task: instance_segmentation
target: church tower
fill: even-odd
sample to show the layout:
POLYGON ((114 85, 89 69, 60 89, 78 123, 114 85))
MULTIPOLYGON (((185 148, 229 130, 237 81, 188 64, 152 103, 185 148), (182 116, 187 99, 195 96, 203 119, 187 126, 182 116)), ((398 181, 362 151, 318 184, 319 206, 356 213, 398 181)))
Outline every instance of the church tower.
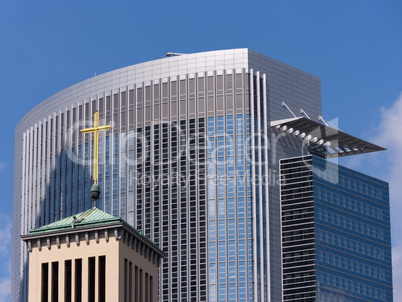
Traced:
POLYGON ((158 247, 146 237, 130 226, 123 220, 108 214, 95 207, 78 214, 30 231, 28 235, 21 237, 27 244, 30 256, 29 263, 29 302, 40 301, 87 301, 91 302, 100 301, 142 301, 153 302, 158 301, 158 268, 164 255, 158 247))

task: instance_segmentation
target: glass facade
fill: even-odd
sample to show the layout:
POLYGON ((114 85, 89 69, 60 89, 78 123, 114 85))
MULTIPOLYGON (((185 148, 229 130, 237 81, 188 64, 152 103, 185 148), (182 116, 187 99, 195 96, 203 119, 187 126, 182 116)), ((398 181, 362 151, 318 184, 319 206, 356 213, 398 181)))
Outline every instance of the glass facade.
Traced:
MULTIPOLYGON (((281 101, 286 98, 288 105, 296 108, 303 104, 309 107, 311 115, 318 116, 321 112, 320 89, 319 79, 307 73, 247 49, 240 49, 193 54, 162 59, 132 66, 94 77, 64 90, 35 107, 16 127, 15 156, 12 292, 12 301, 27 301, 27 250, 18 238, 30 230, 85 210, 93 206, 88 195, 91 184, 92 136, 79 134, 80 129, 91 126, 93 113, 99 110, 102 125, 112 124, 112 130, 100 133, 99 168, 99 183, 103 193, 96 206, 113 215, 121 217, 157 244, 167 255, 160 268, 159 291, 160 301, 280 301, 282 295, 280 229, 279 188, 266 182, 265 177, 278 167, 278 160, 269 161, 272 148, 268 138, 272 133, 269 121, 288 117, 289 112, 283 109, 281 101)), ((278 140, 279 159, 300 152, 297 146, 288 146, 286 141, 278 140)))
POLYGON ((80 134, 80 129, 90 126, 95 109, 99 111, 102 125, 112 125, 112 130, 101 132, 99 144, 99 184, 102 189, 102 195, 96 206, 108 213, 122 218, 157 244, 167 254, 159 273, 159 301, 392 301, 392 292, 388 185, 381 181, 333 164, 313 155, 303 156, 307 149, 302 139, 287 134, 298 132, 287 128, 281 132, 271 124, 303 109, 317 123, 321 114, 320 82, 317 77, 247 49, 238 49, 177 56, 131 66, 94 77, 64 90, 41 103, 22 119, 16 128, 14 182, 12 285, 12 301, 27 301, 27 251, 19 236, 39 227, 86 210, 93 206, 90 196, 93 136, 80 134))
POLYGON ((282 182, 281 186, 283 269, 283 293, 284 301, 392 301, 392 273, 390 227, 389 198, 388 184, 382 181, 332 163, 313 155, 280 160, 282 182))
POLYGON ((208 301, 248 301, 253 300, 253 270, 254 254, 252 217, 252 192, 250 172, 251 164, 249 159, 251 152, 246 140, 250 135, 251 128, 250 115, 229 115, 208 118, 208 224, 209 235, 208 240, 209 268, 209 296, 208 301))

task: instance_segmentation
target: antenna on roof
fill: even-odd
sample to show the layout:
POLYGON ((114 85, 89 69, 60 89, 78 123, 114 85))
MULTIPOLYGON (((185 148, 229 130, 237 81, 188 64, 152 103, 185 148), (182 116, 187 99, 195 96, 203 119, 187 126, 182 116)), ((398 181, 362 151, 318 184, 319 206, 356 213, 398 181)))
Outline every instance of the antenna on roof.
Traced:
POLYGON ((74 223, 78 223, 84 220, 84 218, 78 218, 75 216, 73 216, 73 221, 74 223))
POLYGON ((287 108, 290 113, 296 118, 296 116, 293 112, 287 105, 283 100, 282 105, 283 107, 287 108))
POLYGON ((320 121, 325 122, 323 123, 327 126, 331 126, 337 130, 340 131, 342 130, 337 126, 331 123, 326 121, 322 116, 320 116, 318 117, 320 121))
POLYGON ((318 119, 323 122, 326 126, 329 126, 325 119, 320 115, 319 117, 318 115, 318 119))
POLYGON ((300 112, 305 115, 308 119, 311 119, 307 113, 306 113, 301 107, 300 112))
POLYGON ((166 57, 177 56, 186 55, 183 53, 178 53, 172 52, 168 52, 166 55, 166 57))

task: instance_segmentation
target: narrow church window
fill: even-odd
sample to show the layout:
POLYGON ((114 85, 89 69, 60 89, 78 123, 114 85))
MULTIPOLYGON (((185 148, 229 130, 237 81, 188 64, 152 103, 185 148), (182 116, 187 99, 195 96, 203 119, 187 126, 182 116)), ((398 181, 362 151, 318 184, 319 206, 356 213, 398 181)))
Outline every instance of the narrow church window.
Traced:
POLYGON ((105 302, 106 300, 106 256, 99 256, 99 270, 98 268, 99 276, 99 289, 98 287, 99 293, 99 302, 105 302))
POLYGON ((65 260, 65 278, 64 276, 65 286, 65 302, 71 302, 72 298, 71 292, 72 290, 72 261, 70 260, 65 260))
POLYGON ((148 300, 153 301, 154 301, 153 294, 153 277, 152 275, 148 276, 150 277, 149 280, 150 286, 149 284, 150 299, 148 300))
POLYGON ((128 294, 127 273, 128 260, 125 257, 124 262, 124 302, 127 302, 128 300, 128 294))
POLYGON ((95 302, 95 257, 90 257, 88 260, 88 301, 91 302, 95 302))
POLYGON ((58 302, 58 297, 59 289, 58 285, 59 277, 59 263, 57 262, 52 262, 52 302, 58 302))
POLYGON ((133 262, 129 261, 129 280, 128 284, 129 288, 129 301, 132 302, 133 300, 133 292, 132 288, 133 286, 132 273, 133 275, 132 268, 132 263, 133 262))
POLYGON ((42 263, 42 280, 41 293, 41 301, 44 302, 48 302, 49 279, 49 264, 47 263, 42 263))
POLYGON ((138 288, 139 290, 139 285, 138 270, 138 266, 135 265, 134 276, 134 281, 135 283, 134 288, 134 292, 135 302, 138 302, 139 301, 138 296, 139 292, 138 288))
POLYGON ((139 301, 143 301, 143 270, 141 269, 139 269, 139 301))
POLYGON ((145 301, 148 301, 148 273, 145 273, 145 301))
POLYGON ((75 262, 75 301, 78 302, 82 302, 82 259, 76 259, 75 262))

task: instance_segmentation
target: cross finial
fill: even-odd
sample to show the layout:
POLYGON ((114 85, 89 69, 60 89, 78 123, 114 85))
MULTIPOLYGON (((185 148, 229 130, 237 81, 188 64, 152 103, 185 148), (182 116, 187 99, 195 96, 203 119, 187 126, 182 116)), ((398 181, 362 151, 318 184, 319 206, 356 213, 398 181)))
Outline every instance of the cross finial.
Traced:
POLYGON ((93 127, 88 128, 80 130, 81 133, 88 133, 93 132, 94 134, 93 158, 93 181, 95 185, 98 184, 98 168, 99 146, 99 131, 111 129, 111 125, 99 126, 99 113, 97 109, 94 114, 94 122, 93 127))

